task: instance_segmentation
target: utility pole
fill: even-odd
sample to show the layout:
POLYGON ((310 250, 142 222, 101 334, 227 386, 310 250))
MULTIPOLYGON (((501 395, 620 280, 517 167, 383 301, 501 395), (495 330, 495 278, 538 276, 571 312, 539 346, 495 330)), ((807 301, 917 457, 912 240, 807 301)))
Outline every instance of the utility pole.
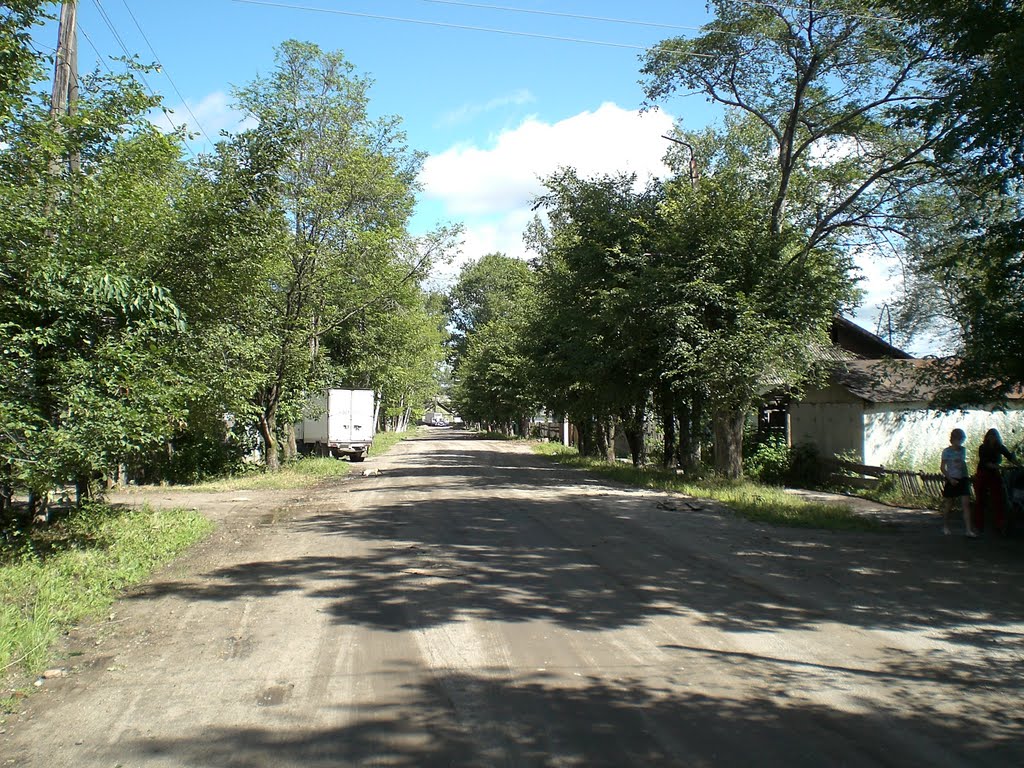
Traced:
MULTIPOLYGON (((66 0, 62 3, 58 31, 58 40, 55 61, 54 81, 51 101, 50 116, 55 119, 63 115, 71 114, 74 110, 78 95, 78 57, 76 24, 77 12, 77 0, 66 0)), ((72 173, 80 169, 80 155, 75 151, 68 160, 72 173)))

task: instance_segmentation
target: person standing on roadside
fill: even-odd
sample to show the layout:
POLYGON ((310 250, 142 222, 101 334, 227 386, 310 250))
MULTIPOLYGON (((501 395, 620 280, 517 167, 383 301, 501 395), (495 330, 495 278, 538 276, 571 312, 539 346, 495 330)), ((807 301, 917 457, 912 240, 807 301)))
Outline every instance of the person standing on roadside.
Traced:
POLYGON ((949 446, 941 452, 940 472, 946 481, 942 492, 943 532, 946 536, 951 533, 950 526, 951 513, 955 504, 959 503, 962 509, 966 537, 974 538, 978 535, 972 524, 970 501, 970 485, 968 481, 968 472, 965 443, 967 434, 961 429, 957 428, 951 431, 949 446))
POLYGON ((1000 464, 1004 457, 1017 466, 1021 466, 1012 452, 1008 451, 1002 442, 1000 433, 994 427, 986 433, 978 450, 979 460, 974 482, 976 500, 975 529, 984 529, 984 508, 990 504, 993 511, 993 523, 997 531, 1001 533, 1005 532, 1005 503, 1002 479, 1000 472, 1000 464))

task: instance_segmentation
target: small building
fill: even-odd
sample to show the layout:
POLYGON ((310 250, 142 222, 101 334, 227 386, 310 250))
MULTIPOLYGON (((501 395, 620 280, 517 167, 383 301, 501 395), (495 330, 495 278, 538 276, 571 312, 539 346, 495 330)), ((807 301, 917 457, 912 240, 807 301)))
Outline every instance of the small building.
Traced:
POLYGON ((1006 443, 1012 446, 1024 438, 1024 399, 1019 395, 1011 399, 1005 410, 965 406, 960 409, 941 411, 930 407, 935 388, 928 373, 935 370, 937 360, 905 358, 896 359, 852 359, 836 362, 825 386, 808 390, 800 400, 789 405, 789 437, 791 445, 812 444, 825 456, 841 456, 862 464, 877 466, 937 467, 939 452, 948 445, 951 429, 958 427, 967 432, 969 457, 973 455, 985 432, 990 428, 999 429, 1006 443))

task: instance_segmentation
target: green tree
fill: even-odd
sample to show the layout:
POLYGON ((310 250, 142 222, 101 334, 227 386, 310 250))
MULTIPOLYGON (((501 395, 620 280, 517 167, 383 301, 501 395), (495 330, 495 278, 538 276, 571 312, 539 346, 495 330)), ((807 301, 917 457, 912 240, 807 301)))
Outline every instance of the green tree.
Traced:
POLYGON ((180 312, 165 288, 156 282, 144 266, 163 241, 169 215, 168 200, 180 170, 177 137, 158 134, 144 116, 154 104, 131 74, 83 77, 75 113, 51 119, 41 96, 25 95, 23 108, 7 126, 6 147, 0 155, 0 244, 4 257, 0 275, 0 461, 6 484, 30 491, 40 511, 50 490, 73 480, 86 492, 95 476, 113 474, 120 463, 130 461, 166 438, 181 407, 177 377, 162 363, 165 350, 182 328, 180 312), (74 169, 54 160, 74 154, 82 159, 74 169))
POLYGON ((264 376, 253 400, 260 408, 259 424, 268 469, 278 467, 278 411, 282 404, 304 396, 322 377, 321 345, 325 336, 353 319, 367 297, 380 285, 381 275, 406 240, 405 226, 411 211, 421 157, 407 149, 396 118, 371 119, 367 112, 370 81, 358 75, 340 52, 325 52, 313 44, 288 41, 279 48, 275 72, 235 92, 239 107, 255 118, 264 141, 279 144, 281 161, 275 172, 273 187, 290 230, 281 270, 265 294, 264 313, 257 316, 258 327, 266 330, 263 364, 258 368, 264 376))
POLYGON ((494 252, 465 264, 445 300, 446 315, 452 331, 450 358, 453 374, 452 401, 465 420, 508 431, 515 429, 524 432, 524 424, 537 408, 530 362, 524 349, 526 329, 532 303, 535 277, 527 264, 521 260, 494 252))
POLYGON ((579 431, 583 452, 613 458, 615 428, 621 423, 629 439, 635 462, 644 460, 643 436, 649 400, 659 375, 662 314, 657 311, 659 285, 649 283, 648 267, 657 243, 658 206, 662 195, 660 184, 652 183, 640 189, 633 174, 581 179, 573 169, 564 169, 545 180, 546 191, 536 203, 546 211, 550 225, 547 231, 536 230, 533 237, 540 254, 538 273, 538 306, 529 334, 538 385, 544 404, 556 412, 569 414, 579 431))
POLYGON ((925 370, 938 404, 954 407, 966 403, 998 403, 1024 381, 1024 344, 1019 330, 1024 319, 1024 258, 1022 254, 1020 229, 1024 205, 1019 195, 1001 193, 991 188, 991 178, 977 178, 972 164, 951 181, 941 176, 934 186, 907 201, 903 241, 904 263, 909 276, 900 300, 896 303, 894 320, 907 340, 923 333, 936 337, 943 351, 954 356, 936 370, 925 370))
POLYGON ((746 414, 770 390, 798 388, 812 370, 814 350, 828 344, 828 328, 835 313, 851 296, 848 261, 836 249, 819 246, 809 251, 795 233, 775 235, 766 224, 769 215, 765 205, 771 188, 770 155, 764 153, 765 137, 756 123, 731 121, 728 132, 709 131, 688 137, 701 173, 698 184, 680 176, 667 185, 663 216, 659 278, 668 297, 665 310, 675 321, 667 343, 662 372, 673 390, 691 401, 696 396, 714 413, 716 470, 733 478, 742 473, 742 437, 746 414))
POLYGON ((50 16, 43 9, 53 4, 47 0, 7 0, 0 15, 0 138, 10 128, 16 116, 26 108, 30 100, 31 88, 41 75, 42 62, 32 45, 32 29, 50 16))
POLYGON ((927 124, 946 123, 955 118, 939 149, 947 159, 959 160, 965 154, 976 163, 976 170, 1019 178, 1024 167, 1024 107, 1020 95, 1024 89, 1024 8, 1018 0, 910 0, 898 2, 880 0, 874 4, 884 13, 899 17, 901 29, 910 28, 924 43, 934 46, 942 56, 941 69, 936 73, 933 91, 934 99, 914 111, 915 116, 927 124))
MULTIPOLYGON (((648 52, 643 69, 647 98, 654 104, 679 90, 700 92, 738 116, 727 124, 726 136, 741 133, 749 168, 736 167, 760 197, 734 200, 741 210, 717 207, 713 214, 750 222, 752 228, 710 235, 709 241, 720 259, 741 262, 748 274, 732 282, 715 279, 710 284, 737 294, 739 302, 730 313, 736 338, 719 329, 719 368, 726 369, 738 362, 732 384, 738 394, 771 378, 771 368, 786 361, 784 354, 765 354, 761 367, 727 355, 749 352, 746 341, 757 339, 770 346, 802 326, 820 332, 817 319, 838 309, 843 291, 836 288, 833 265, 848 267, 848 260, 836 256, 835 248, 884 240, 887 228, 898 221, 898 202, 911 190, 927 182, 930 157, 949 128, 949 120, 938 120, 926 126, 907 121, 909 109, 933 101, 929 86, 943 61, 932 49, 887 20, 872 17, 870 3, 851 0, 818 4, 752 3, 715 0, 716 18, 694 39, 667 39, 648 52), (773 285, 791 300, 823 269, 831 290, 811 292, 824 303, 809 308, 806 326, 798 313, 771 310, 773 285), (745 386, 740 379, 755 374, 745 386)), ((731 475, 741 471, 742 420, 738 408, 750 399, 720 390, 716 446, 717 468, 731 475)), ((686 158, 679 165, 695 163, 700 196, 710 191, 701 165, 710 155, 686 158)), ((687 170, 687 186, 695 176, 687 170)))
POLYGON ((461 416, 468 422, 476 422, 507 433, 515 431, 525 436, 525 425, 536 409, 531 363, 524 350, 525 319, 522 313, 497 317, 467 336, 465 349, 452 392, 452 402, 461 416))
POLYGON ((715 0, 716 18, 695 38, 666 39, 647 53, 643 70, 647 99, 655 104, 679 90, 698 92, 759 124, 767 134, 772 165, 766 221, 769 232, 776 236, 792 230, 802 234, 796 258, 847 234, 862 238, 876 231, 902 193, 921 181, 931 153, 948 131, 950 119, 925 127, 906 125, 908 109, 934 101, 930 85, 942 61, 938 54, 890 21, 872 17, 869 4, 860 0, 837 0, 823 5, 815 0, 799 5, 770 2, 753 4, 734 0, 715 0))
POLYGON ((465 351, 468 338, 474 331, 507 314, 515 313, 524 299, 524 289, 532 283, 532 277, 528 265, 521 260, 509 257, 500 253, 490 253, 463 265, 458 278, 446 296, 446 311, 451 327, 452 362, 455 369, 465 351))
POLYGON ((911 115, 924 126, 954 120, 938 149, 931 185, 907 204, 906 256, 912 279, 900 307, 900 318, 908 335, 923 328, 941 334, 958 360, 940 377, 940 399, 949 403, 998 401, 1024 383, 1023 351, 1020 332, 1024 303, 1024 196, 1024 101, 1024 9, 1019 2, 909 0, 905 3, 880 2, 880 7, 914 25, 913 32, 923 41, 934 46, 945 59, 934 83, 935 100, 914 110, 911 115))

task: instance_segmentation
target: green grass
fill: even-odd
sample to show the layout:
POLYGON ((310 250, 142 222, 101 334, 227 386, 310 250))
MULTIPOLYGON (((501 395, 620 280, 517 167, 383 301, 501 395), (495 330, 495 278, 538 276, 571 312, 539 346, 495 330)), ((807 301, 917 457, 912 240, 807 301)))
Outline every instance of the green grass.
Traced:
POLYGON ((119 591, 144 580, 159 566, 168 562, 211 531, 213 524, 195 512, 181 509, 156 511, 149 508, 122 511, 94 503, 52 525, 12 538, 0 551, 0 668, 5 676, 12 673, 35 674, 45 669, 54 642, 68 627, 85 618, 102 614, 112 603, 119 591))
POLYGON ((254 465, 252 470, 248 472, 189 485, 177 486, 180 490, 190 491, 209 492, 248 490, 286 490, 307 487, 329 478, 343 476, 350 473, 355 465, 347 461, 333 458, 301 457, 294 461, 283 464, 277 472, 269 473, 261 467, 254 465))
POLYGON ((844 506, 808 502, 785 493, 780 489, 746 480, 734 481, 717 478, 688 481, 671 471, 653 467, 637 468, 629 464, 614 464, 579 456, 576 450, 556 443, 540 443, 534 447, 535 452, 548 456, 560 463, 583 468, 590 472, 630 486, 679 493, 693 497, 711 499, 724 503, 746 519, 778 525, 835 530, 875 531, 882 528, 877 521, 857 515, 844 506))
POLYGON ((379 432, 375 435, 371 446, 370 457, 383 454, 390 450, 393 446, 405 439, 415 436, 420 433, 420 429, 411 429, 404 432, 379 432))
MULTIPOLYGON (((344 476, 359 468, 361 463, 335 458, 301 457, 294 461, 283 464, 279 471, 272 473, 265 472, 262 467, 254 465, 251 472, 178 487, 182 490, 208 492, 248 490, 288 490, 312 486, 326 479, 344 476)), ((370 457, 384 454, 399 442, 417 434, 416 429, 403 432, 379 432, 374 436, 369 453, 370 457)))

